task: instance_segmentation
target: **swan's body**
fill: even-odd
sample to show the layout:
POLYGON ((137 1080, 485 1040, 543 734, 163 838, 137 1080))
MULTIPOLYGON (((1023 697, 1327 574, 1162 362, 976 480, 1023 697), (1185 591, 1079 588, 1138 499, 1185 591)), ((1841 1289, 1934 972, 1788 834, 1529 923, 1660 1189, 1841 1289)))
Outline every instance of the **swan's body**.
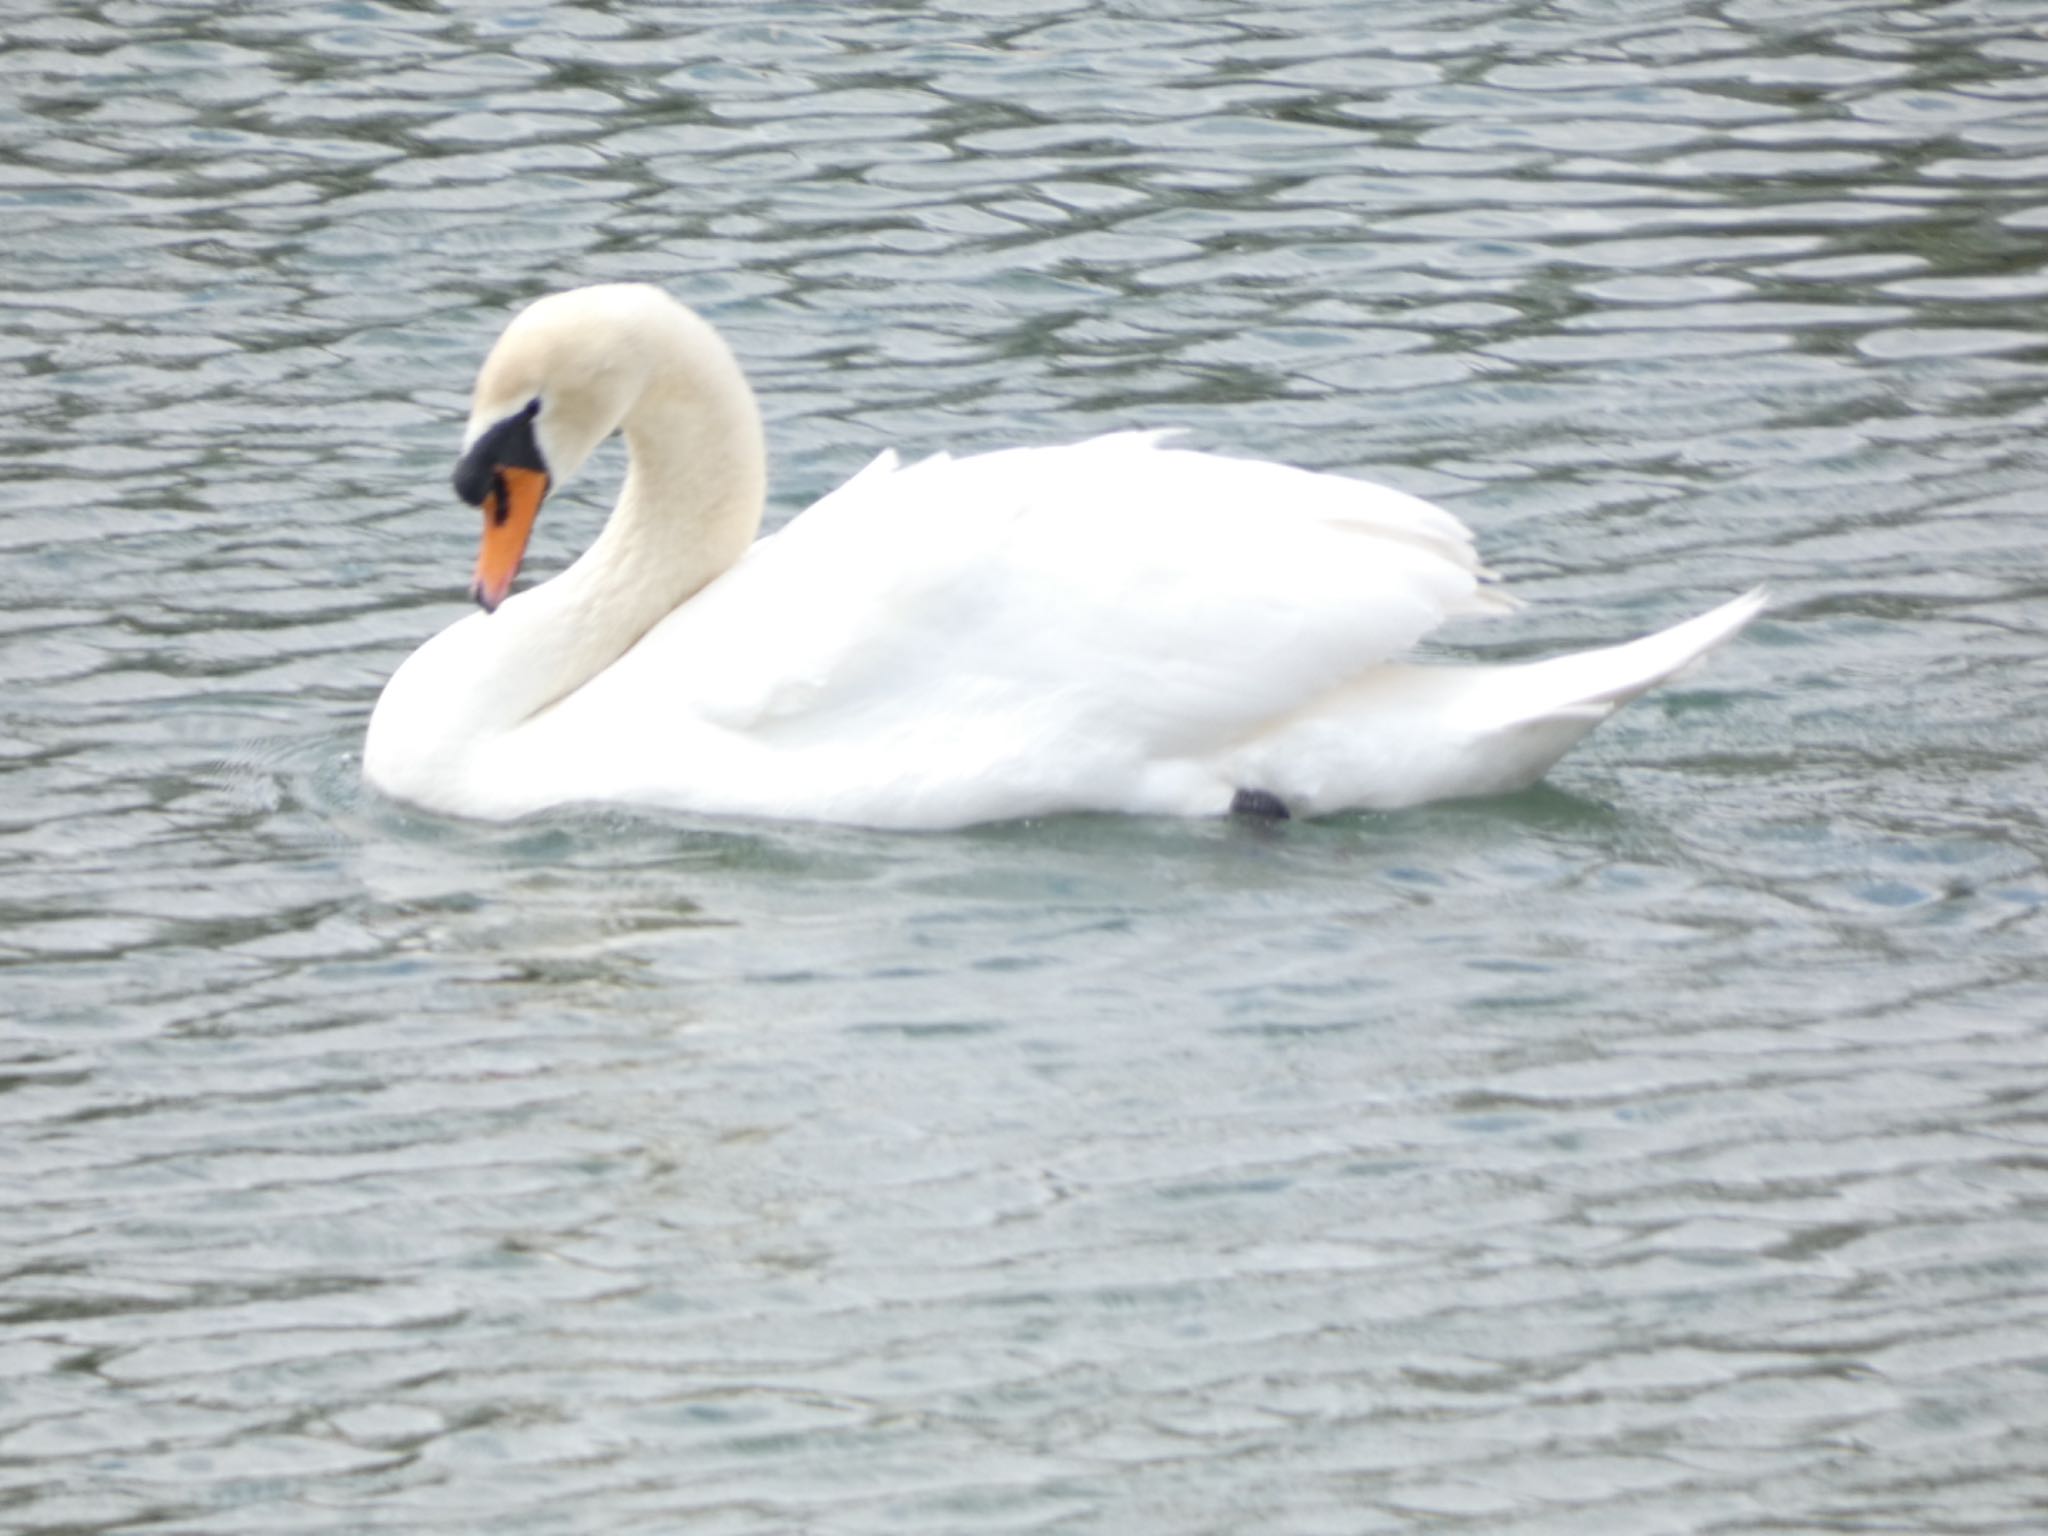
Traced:
POLYGON ((1739 630, 1762 605, 1756 593, 1633 644, 1513 667, 1413 666, 1391 660, 1444 619, 1505 609, 1453 516, 1413 497, 1338 476, 1179 450, 1146 433, 900 466, 889 453, 768 538, 756 541, 765 477, 758 412, 735 362, 707 324, 653 288, 613 285, 542 299, 511 324, 480 376, 460 485, 488 510, 478 592, 489 607, 505 595, 538 499, 616 428, 626 432, 631 465, 619 504, 597 542, 565 573, 439 633, 404 662, 377 703, 364 751, 365 774, 386 793, 442 812, 502 819, 569 802, 620 801, 723 813, 926 828, 1073 810, 1209 816, 1247 807, 1309 815, 1511 790, 1531 783, 1602 718, 1739 630))

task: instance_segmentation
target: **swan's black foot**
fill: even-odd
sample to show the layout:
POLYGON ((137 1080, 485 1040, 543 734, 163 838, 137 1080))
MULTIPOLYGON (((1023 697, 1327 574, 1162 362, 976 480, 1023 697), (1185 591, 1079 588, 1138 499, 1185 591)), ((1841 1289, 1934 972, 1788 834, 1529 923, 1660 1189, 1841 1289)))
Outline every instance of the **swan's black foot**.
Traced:
POLYGON ((1284 802, 1277 796, 1267 791, 1241 788, 1234 793, 1229 809, 1231 814, 1263 818, 1276 821, 1290 819, 1290 813, 1284 802))

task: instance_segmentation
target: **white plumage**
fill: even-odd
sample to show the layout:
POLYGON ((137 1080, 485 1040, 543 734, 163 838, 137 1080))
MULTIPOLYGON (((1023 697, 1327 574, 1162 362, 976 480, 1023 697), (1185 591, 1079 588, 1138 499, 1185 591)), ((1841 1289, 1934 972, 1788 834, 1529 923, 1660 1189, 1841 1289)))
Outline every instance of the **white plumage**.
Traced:
POLYGON ((445 630, 404 663, 378 703, 365 748, 365 773, 390 794, 451 813, 502 818, 575 801, 623 801, 703 811, 924 828, 1077 810, 1214 816, 1256 790, 1305 815, 1510 790, 1532 782, 1602 717, 1736 632, 1762 605, 1758 593, 1634 644, 1515 667, 1418 667, 1393 660, 1446 618, 1506 609, 1454 516, 1414 497, 1340 476, 1188 451, 1145 432, 900 465, 892 452, 757 543, 761 477, 758 415, 736 365, 708 325, 655 289, 615 285, 550 297, 515 320, 483 369, 469 434, 474 446, 537 399, 533 442, 556 484, 616 427, 626 431, 633 469, 607 530, 569 572, 445 630))

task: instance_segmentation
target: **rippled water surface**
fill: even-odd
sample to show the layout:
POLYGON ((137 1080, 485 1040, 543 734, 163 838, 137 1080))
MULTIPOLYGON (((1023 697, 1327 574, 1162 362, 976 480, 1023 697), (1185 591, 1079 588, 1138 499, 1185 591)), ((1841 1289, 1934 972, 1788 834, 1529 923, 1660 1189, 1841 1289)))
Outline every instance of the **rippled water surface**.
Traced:
MULTIPOLYGON (((108 3, 9 6, 0 35, 0 466, 0 1526, 25 1532, 2027 1532, 2048 1506, 2048 983, 2042 912, 2048 5, 2037 3, 1031 0, 856 4, 108 3), (1498 802, 1276 827, 1076 819, 926 837, 592 813, 489 829, 406 813, 359 788, 355 753, 380 680, 461 605, 476 518, 446 491, 471 370, 511 307, 546 289, 616 277, 659 280, 725 328, 759 387, 775 452, 773 523, 892 443, 915 453, 1180 423, 1202 444, 1388 480, 1457 509, 1530 607, 1441 637, 1443 653, 1514 657, 1624 637, 1767 581, 1775 610, 1709 667, 1605 727, 1539 790, 1498 802)), ((549 510, 535 562, 553 570, 594 532, 617 460, 549 510)))

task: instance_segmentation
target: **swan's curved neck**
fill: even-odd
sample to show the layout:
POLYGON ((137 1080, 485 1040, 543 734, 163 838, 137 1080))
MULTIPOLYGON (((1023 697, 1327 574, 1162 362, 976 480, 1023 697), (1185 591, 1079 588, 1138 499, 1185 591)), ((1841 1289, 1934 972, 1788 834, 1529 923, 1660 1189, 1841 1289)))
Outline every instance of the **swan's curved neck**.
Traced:
MULTIPOLYGON (((437 636, 394 675, 372 717, 365 763, 395 780, 402 768, 432 780, 580 688, 617 660, 651 628, 740 558, 759 529, 765 491, 765 456, 759 410, 738 364, 708 323, 662 296, 655 302, 613 315, 591 349, 640 384, 616 422, 626 441, 629 466, 618 501, 597 540, 561 575, 508 599, 494 614, 475 614, 437 636)), ((423 783, 409 797, 433 804, 431 788, 423 783)), ((574 417, 578 402, 559 397, 563 418, 574 417)), ((609 435, 610 420, 594 424, 593 435, 609 435)))
POLYGON ((758 532, 765 491, 765 456, 760 416, 751 390, 723 341, 696 315, 672 306, 660 319, 666 335, 638 337, 650 357, 646 383, 620 423, 628 454, 628 469, 617 503, 595 543, 564 573, 509 602, 484 624, 503 625, 505 689, 498 696, 508 727, 544 708, 608 667, 654 625, 739 559, 758 532))
POLYGON ((570 569, 532 595, 562 588, 561 598, 573 604, 580 636, 615 650, 590 665, 594 673, 740 557, 758 532, 766 486, 761 424, 751 391, 720 345, 720 358, 730 371, 725 378, 706 377, 700 367, 653 377, 622 423, 629 465, 616 506, 597 540, 570 569))

